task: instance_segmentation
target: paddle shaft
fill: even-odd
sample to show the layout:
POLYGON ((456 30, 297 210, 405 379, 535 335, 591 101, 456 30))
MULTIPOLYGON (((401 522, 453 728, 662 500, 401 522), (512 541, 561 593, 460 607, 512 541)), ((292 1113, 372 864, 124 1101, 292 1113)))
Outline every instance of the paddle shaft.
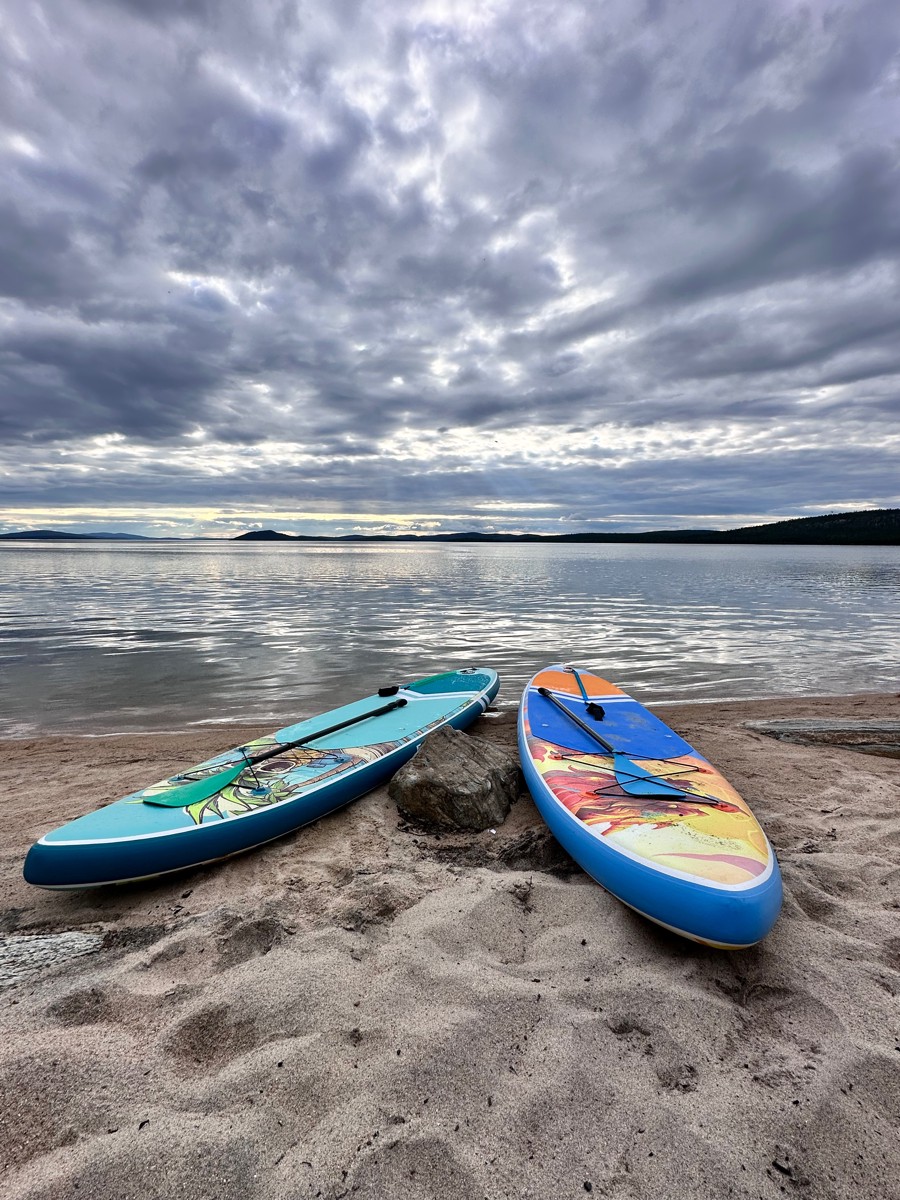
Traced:
POLYGON ((610 753, 615 755, 620 753, 594 729, 569 709, 548 689, 540 686, 537 690, 539 694, 550 701, 558 708, 572 721, 610 753))
POLYGON ((206 799, 233 783, 248 768, 258 784, 253 768, 263 762, 369 719, 388 713, 407 704, 406 698, 399 698, 374 710, 371 710, 289 742, 280 744, 252 758, 243 751, 243 762, 230 764, 212 775, 193 780, 181 775, 175 787, 166 791, 142 797, 143 802, 161 807, 187 807, 206 799))
POLYGON ((564 668, 569 671, 574 675, 582 696, 586 705, 590 705, 590 698, 587 693, 580 675, 576 667, 572 665, 570 665, 564 668))
POLYGON ((404 697, 378 708, 348 719, 285 744, 281 744, 274 748, 253 758, 248 757, 245 765, 254 766, 287 751, 304 745, 368 719, 382 715, 401 707, 405 706, 408 702, 404 697))

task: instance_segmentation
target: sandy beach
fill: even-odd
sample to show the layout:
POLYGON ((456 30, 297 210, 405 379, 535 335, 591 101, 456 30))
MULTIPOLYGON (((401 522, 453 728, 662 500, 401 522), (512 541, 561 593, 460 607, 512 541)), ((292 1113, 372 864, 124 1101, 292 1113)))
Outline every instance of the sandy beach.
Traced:
MULTIPOLYGON (((38 891, 22 882, 21 864, 29 845, 48 828, 266 730, 207 726, 188 734, 5 741, 0 937, 0 1171, 8 1200, 84 1200, 429 1198, 554 1200, 589 1195, 630 1199, 806 1196, 817 1199, 900 1196, 900 792, 897 761, 836 746, 802 746, 767 738, 744 723, 768 718, 900 719, 897 695, 684 705, 655 710, 717 765, 750 802, 776 848, 785 881, 785 908, 771 936, 753 950, 728 953, 697 947, 641 920, 585 876, 552 841, 527 794, 495 833, 438 836, 402 822, 385 788, 261 851, 154 883, 68 894, 38 891)), ((514 746, 514 713, 482 717, 471 732, 514 746)))

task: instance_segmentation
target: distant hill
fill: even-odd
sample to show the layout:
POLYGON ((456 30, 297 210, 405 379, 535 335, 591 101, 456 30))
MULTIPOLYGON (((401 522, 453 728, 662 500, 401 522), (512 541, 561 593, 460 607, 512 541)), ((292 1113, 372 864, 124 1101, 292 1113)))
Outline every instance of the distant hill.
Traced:
POLYGON ((150 541, 160 540, 146 536, 121 532, 98 532, 85 535, 90 538, 100 540, 150 541))
POLYGON ((776 544, 839 544, 900 545, 900 509, 883 509, 848 513, 840 513, 778 521, 758 526, 747 527, 718 535, 718 540, 776 544))
POLYGON ((448 534, 348 535, 340 537, 325 535, 297 535, 268 530, 257 530, 236 536, 233 541, 268 542, 307 542, 311 541, 342 542, 373 541, 609 543, 856 545, 900 545, 900 509, 881 509, 783 520, 765 524, 728 530, 682 529, 629 533, 585 532, 559 535, 484 533, 474 531, 448 534))
POLYGON ((85 541, 104 540, 127 541, 152 541, 156 539, 133 534, 125 533, 104 532, 84 534, 80 534, 64 531, 40 529, 41 530, 22 531, 0 534, 1 540, 57 541, 85 541))
MULTIPOLYGON (((254 530, 243 534, 237 535, 229 540, 236 541, 251 541, 255 542, 282 541, 289 541, 310 540, 302 535, 287 534, 271 530, 254 530)), ((314 538, 312 540, 320 540, 314 538)))
MULTIPOLYGON (((877 545, 889 546, 900 545, 900 509, 880 509, 866 511, 789 519, 729 530, 689 529, 618 533, 591 531, 560 535, 468 532, 433 534, 364 535, 356 534, 340 536, 291 534, 270 530, 254 530, 236 536, 228 541, 297 543, 314 542, 434 542, 609 543, 877 545)), ((204 538, 154 538, 128 533, 104 532, 81 534, 54 530, 41 529, 0 534, 0 540, 64 542, 103 541, 167 542, 221 540, 204 538)))

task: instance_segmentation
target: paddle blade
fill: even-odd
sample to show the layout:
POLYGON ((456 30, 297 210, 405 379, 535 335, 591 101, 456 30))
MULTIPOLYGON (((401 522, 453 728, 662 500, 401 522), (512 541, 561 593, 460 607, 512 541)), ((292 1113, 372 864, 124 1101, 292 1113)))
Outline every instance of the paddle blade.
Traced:
POLYGON ((142 803, 163 807, 184 808, 215 795, 234 782, 244 770, 247 764, 241 763, 201 779, 189 781, 162 792, 143 796, 142 803))
POLYGON ((651 798, 655 797, 689 799, 691 798, 683 791, 665 783, 625 755, 616 752, 613 756, 616 781, 627 795, 637 798, 651 798))

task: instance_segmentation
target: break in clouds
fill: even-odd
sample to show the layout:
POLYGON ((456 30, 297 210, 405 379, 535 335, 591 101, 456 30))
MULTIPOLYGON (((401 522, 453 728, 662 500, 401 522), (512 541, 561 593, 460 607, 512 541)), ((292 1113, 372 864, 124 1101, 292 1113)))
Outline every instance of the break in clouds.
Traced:
POLYGON ((547 530, 737 524, 849 507, 896 505, 900 292, 900 10, 893 0, 864 3, 563 3, 227 3, 214 0, 60 0, 12 7, 2 21, 0 76, 0 496, 6 529, 50 525, 160 532, 231 532, 262 524, 310 532, 389 528, 547 530))

